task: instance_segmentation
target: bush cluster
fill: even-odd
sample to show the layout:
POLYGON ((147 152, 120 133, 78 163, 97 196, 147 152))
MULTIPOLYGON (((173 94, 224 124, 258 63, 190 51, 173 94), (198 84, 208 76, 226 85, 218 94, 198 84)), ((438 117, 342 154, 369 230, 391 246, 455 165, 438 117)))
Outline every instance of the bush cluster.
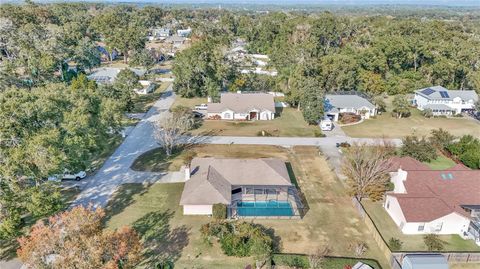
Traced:
POLYGON ((245 257, 254 255, 259 256, 268 256, 271 254, 273 246, 273 241, 271 237, 263 226, 256 224, 244 222, 229 222, 225 221, 221 222, 218 221, 205 224, 201 228, 201 232, 205 239, 216 238, 220 242, 221 248, 227 256, 245 257))

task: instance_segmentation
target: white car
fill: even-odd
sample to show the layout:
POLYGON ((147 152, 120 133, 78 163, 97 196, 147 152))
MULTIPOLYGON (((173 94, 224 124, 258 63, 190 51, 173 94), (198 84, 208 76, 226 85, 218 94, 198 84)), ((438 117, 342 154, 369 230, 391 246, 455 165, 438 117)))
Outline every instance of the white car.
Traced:
POLYGON ((208 109, 208 105, 206 104, 199 104, 201 105, 196 105, 195 108, 195 110, 206 110, 208 109))
POLYGON ((86 173, 85 171, 81 171, 77 173, 72 173, 66 172, 62 174, 57 175, 53 175, 49 177, 48 178, 49 181, 56 181, 58 182, 65 179, 68 180, 73 180, 73 179, 78 181, 85 178, 86 177, 86 173))

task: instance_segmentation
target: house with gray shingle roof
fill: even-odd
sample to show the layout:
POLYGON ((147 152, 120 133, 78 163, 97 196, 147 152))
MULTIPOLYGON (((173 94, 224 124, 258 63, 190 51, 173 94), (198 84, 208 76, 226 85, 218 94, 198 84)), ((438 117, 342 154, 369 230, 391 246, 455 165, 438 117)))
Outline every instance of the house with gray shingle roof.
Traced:
POLYGON ((279 159, 273 158, 249 159, 205 158, 194 158, 185 173, 186 181, 180 200, 184 215, 212 215, 213 204, 225 204, 228 209, 228 217, 233 218, 262 217, 288 218, 299 217, 302 207, 295 187, 292 183, 285 162, 279 159))
POLYGON ((415 91, 414 102, 418 109, 422 111, 428 109, 432 111, 433 115, 453 115, 469 111, 474 110, 476 101, 478 103, 479 98, 476 92, 472 90, 449 90, 441 86, 432 86, 415 91))
POLYGON ((353 113, 357 115, 361 115, 363 118, 368 119, 371 117, 376 115, 377 111, 376 107, 367 99, 356 94, 327 94, 325 97, 325 114, 333 120, 338 121, 340 113, 353 113))
POLYGON ((213 119, 217 118, 227 120, 271 120, 275 118, 275 104, 273 95, 265 93, 222 93, 220 99, 220 103, 209 103, 207 107, 207 114, 208 118, 213 119))

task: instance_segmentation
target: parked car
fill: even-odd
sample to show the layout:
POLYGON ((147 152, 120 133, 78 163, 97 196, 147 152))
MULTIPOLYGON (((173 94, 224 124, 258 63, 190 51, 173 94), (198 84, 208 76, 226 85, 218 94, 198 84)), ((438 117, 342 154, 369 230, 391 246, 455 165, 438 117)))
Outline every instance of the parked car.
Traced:
POLYGON ((65 173, 57 175, 53 175, 49 177, 48 178, 49 181, 54 181, 69 180, 73 180, 73 179, 78 181, 85 178, 86 177, 86 173, 85 171, 81 171, 77 173, 75 173, 65 172, 65 173))
POLYGON ((196 105, 195 108, 195 110, 207 110, 208 106, 207 104, 199 104, 201 105, 196 105))
POLYGON ((196 118, 202 118, 206 115, 205 114, 195 111, 193 111, 193 116, 196 118))

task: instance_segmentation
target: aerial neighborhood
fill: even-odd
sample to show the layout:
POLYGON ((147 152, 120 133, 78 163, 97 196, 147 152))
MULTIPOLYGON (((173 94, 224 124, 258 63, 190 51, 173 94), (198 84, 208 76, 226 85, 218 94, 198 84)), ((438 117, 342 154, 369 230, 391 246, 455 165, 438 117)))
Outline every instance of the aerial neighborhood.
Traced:
POLYGON ((479 269, 480 261, 480 2, 466 0, 424 1, 278 1, 183 1, 145 2, 8 1, 0 3, 0 269, 171 269, 175 268, 308 269, 479 269))

